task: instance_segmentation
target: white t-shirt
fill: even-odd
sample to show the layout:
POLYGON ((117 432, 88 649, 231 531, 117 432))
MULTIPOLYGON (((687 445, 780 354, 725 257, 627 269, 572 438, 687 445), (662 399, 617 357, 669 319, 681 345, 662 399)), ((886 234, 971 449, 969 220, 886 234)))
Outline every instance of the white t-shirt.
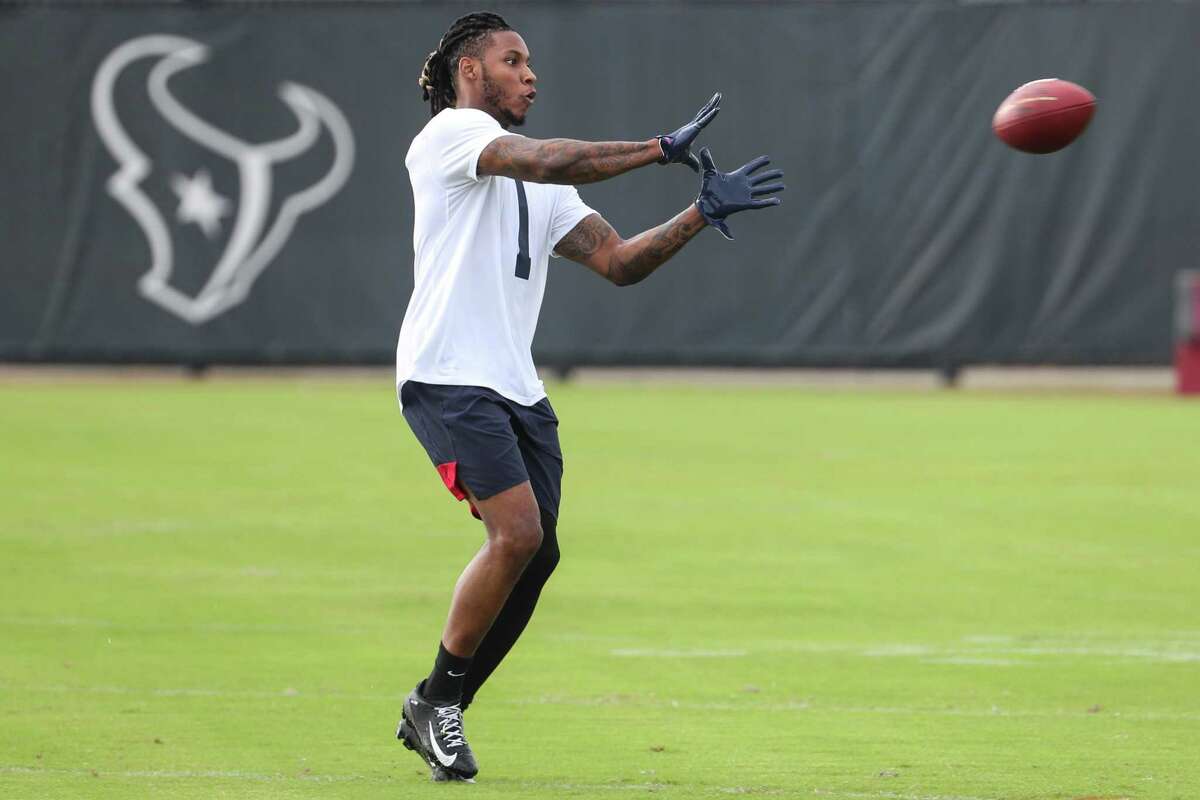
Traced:
POLYGON ((583 203, 573 186, 529 183, 498 176, 477 176, 479 154, 493 139, 509 134, 487 113, 474 109, 445 109, 435 116, 413 140, 406 157, 415 203, 414 246, 415 285, 400 332, 397 349, 397 390, 408 379, 435 384, 484 386, 521 405, 532 405, 546 396, 532 359, 531 348, 547 278, 548 259, 555 244, 593 210, 583 203), (527 268, 518 260, 521 230, 526 231, 527 268), (519 190, 524 190, 526 213, 522 214, 519 190))

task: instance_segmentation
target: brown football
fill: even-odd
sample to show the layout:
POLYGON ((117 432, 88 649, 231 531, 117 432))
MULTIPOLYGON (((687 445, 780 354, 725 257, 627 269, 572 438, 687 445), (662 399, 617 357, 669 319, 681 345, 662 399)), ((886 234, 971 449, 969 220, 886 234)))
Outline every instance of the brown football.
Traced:
POLYGON ((1040 154, 1051 153, 1066 147, 1086 129, 1095 111, 1095 97, 1086 89, 1071 82, 1055 78, 1047 78, 1026 83, 1017 89, 1004 100, 995 113, 992 123, 993 130, 1000 139, 1013 148, 1026 152, 1040 154))

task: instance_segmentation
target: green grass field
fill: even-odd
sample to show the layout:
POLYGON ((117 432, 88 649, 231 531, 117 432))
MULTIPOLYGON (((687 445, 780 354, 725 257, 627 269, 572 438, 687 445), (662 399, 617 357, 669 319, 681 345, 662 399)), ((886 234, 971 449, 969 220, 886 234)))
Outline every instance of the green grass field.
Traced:
POLYGON ((0 798, 686 798, 744 796, 863 799, 1198 798, 1200 781, 1200 405, 1166 397, 552 386, 559 417, 567 467, 559 534, 565 556, 525 637, 467 714, 467 729, 483 770, 476 786, 431 785, 422 766, 392 738, 401 698, 430 667, 454 578, 481 540, 482 526, 448 496, 402 419, 384 381, 0 384, 0 798))

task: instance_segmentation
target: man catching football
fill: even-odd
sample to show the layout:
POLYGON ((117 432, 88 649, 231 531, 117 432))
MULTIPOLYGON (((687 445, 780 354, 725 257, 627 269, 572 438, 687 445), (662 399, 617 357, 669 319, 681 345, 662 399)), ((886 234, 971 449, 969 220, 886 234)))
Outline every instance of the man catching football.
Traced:
POLYGON ((456 19, 426 61, 419 81, 433 118, 414 139, 405 159, 414 193, 415 287, 398 337, 397 390, 403 414, 451 492, 485 523, 486 540, 456 582, 434 667, 405 700, 397 737, 429 763, 435 780, 472 780, 479 768, 465 737, 462 714, 525 629, 542 589, 559 560, 557 525, 563 464, 555 416, 530 354, 552 254, 579 262, 620 287, 642 281, 709 224, 732 239, 725 219, 732 213, 778 205, 781 171, 756 172, 769 163, 763 156, 730 173, 719 172, 706 148, 693 155, 691 144, 719 111, 720 94, 714 95, 693 120, 669 134, 634 142, 589 142, 565 139, 536 140, 513 134, 535 104, 537 80, 524 39, 498 15, 479 11, 456 19), (702 175, 698 197, 671 220, 624 240, 607 221, 581 200, 574 186, 605 180, 650 164, 685 164, 702 175))

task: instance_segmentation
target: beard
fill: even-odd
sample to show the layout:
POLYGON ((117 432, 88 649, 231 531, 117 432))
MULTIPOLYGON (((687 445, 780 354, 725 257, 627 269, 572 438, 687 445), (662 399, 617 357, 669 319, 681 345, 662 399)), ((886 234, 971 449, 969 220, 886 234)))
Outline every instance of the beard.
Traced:
POLYGON ((525 121, 525 116, 518 117, 503 107, 503 93, 500 86, 491 79, 485 67, 482 72, 482 78, 483 98, 495 117, 500 121, 503 128, 518 127, 523 125, 525 121))

